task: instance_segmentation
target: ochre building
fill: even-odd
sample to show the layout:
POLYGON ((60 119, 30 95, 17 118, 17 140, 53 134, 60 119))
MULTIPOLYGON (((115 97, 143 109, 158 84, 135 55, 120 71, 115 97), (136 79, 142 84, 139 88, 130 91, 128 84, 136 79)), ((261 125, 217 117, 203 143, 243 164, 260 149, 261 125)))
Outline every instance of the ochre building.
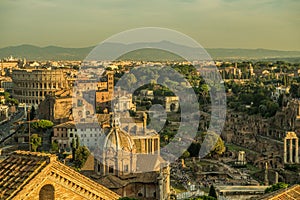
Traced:
POLYGON ((0 163, 0 199, 10 199, 17 200, 21 199, 26 200, 58 200, 63 199, 82 200, 86 199, 87 200, 95 199, 100 200, 116 200, 120 198, 120 196, 103 186, 93 181, 61 163, 58 161, 56 156, 51 154, 17 151, 8 157, 0 163))
POLYGON ((66 72, 67 74, 68 70, 58 69, 54 69, 50 70, 46 69, 19 69, 12 71, 13 89, 13 97, 17 99, 20 103, 24 103, 32 105, 38 105, 44 100, 47 95, 54 93, 58 90, 65 89, 69 88, 66 72))

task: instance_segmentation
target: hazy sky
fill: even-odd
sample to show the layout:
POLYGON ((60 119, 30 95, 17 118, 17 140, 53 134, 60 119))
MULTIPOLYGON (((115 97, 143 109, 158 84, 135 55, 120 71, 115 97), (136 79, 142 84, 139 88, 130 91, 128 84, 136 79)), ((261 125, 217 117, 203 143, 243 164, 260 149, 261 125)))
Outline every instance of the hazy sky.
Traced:
POLYGON ((262 48, 284 50, 300 50, 300 0, 0 0, 0 47, 24 44, 31 44, 41 46, 55 45, 67 47, 83 47, 95 45, 112 35, 128 29, 149 26, 155 26, 173 29, 181 32, 193 38, 206 48, 262 48))

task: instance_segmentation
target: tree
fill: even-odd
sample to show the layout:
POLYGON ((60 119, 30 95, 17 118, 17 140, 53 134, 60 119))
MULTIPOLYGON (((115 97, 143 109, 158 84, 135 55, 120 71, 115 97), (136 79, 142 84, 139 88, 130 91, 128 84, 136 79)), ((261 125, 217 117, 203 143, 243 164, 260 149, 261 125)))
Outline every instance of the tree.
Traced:
POLYGON ((42 142, 42 138, 38 136, 40 135, 37 134, 32 134, 30 138, 30 142, 32 150, 35 152, 36 152, 38 147, 41 146, 42 142))
POLYGON ((300 90, 299 84, 292 84, 289 93, 290 91, 291 96, 295 98, 299 98, 300 97, 299 92, 299 88, 300 90))
POLYGON ((193 142, 190 146, 189 145, 188 152, 189 152, 191 157, 198 157, 199 155, 200 147, 201 147, 200 143, 193 142))
POLYGON ((76 135, 76 139, 74 138, 73 137, 71 145, 72 149, 72 158, 74 162, 76 157, 76 152, 79 147, 80 147, 80 143, 78 135, 76 135))
POLYGON ((30 111, 30 115, 28 116, 30 116, 30 120, 33 120, 35 116, 35 108, 36 107, 32 106, 30 111))
POLYGON ((280 182, 276 184, 275 184, 270 187, 266 188, 265 193, 268 193, 279 190, 280 189, 287 188, 289 185, 285 183, 281 182, 280 182))
POLYGON ((10 104, 17 105, 19 104, 18 100, 14 98, 9 98, 5 101, 10 104))
POLYGON ((32 128, 37 129, 43 129, 43 130, 52 128, 54 124, 52 124, 54 123, 48 120, 38 120, 40 121, 36 121, 31 124, 32 126, 32 128))
POLYGON ((58 152, 59 150, 58 142, 57 141, 53 141, 51 144, 51 150, 54 152, 58 152))
POLYGON ((181 157, 183 158, 187 158, 191 156, 190 155, 189 151, 184 151, 181 157))
POLYGON ((82 168, 88 157, 90 153, 86 146, 81 146, 76 150, 75 155, 74 163, 76 168, 82 168))
POLYGON ((207 151, 210 150, 210 155, 222 155, 225 151, 226 149, 223 141, 219 135, 213 132, 208 132, 210 133, 204 133, 205 141, 204 139, 205 144, 201 144, 206 146, 204 147, 207 148, 207 151))
POLYGON ((217 199, 217 195, 215 189, 213 185, 210 186, 209 195, 208 196, 212 197, 217 199))
POLYGON ((134 74, 127 74, 125 75, 124 76, 124 81, 126 82, 123 82, 125 87, 125 89, 129 90, 137 81, 137 80, 134 74))

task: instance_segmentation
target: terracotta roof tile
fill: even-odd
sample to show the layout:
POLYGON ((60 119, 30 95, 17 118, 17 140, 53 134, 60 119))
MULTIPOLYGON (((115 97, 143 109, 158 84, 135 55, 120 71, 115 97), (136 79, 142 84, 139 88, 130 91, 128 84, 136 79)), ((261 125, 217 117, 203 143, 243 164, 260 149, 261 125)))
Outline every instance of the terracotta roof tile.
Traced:
POLYGON ((33 160, 25 153, 18 152, 13 154, 9 157, 0 163, 0 198, 5 199, 22 188, 28 181, 34 177, 50 162, 48 154, 37 154, 36 158, 33 160))

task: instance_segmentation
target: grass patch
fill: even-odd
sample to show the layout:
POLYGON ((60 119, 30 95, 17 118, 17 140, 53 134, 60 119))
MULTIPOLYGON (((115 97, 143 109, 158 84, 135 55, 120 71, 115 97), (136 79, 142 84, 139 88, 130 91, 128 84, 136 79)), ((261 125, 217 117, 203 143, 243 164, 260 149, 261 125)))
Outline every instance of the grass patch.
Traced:
POLYGON ((226 148, 231 151, 236 151, 236 152, 240 151, 244 151, 248 153, 253 153, 255 152, 246 148, 242 147, 232 144, 225 144, 226 148))

